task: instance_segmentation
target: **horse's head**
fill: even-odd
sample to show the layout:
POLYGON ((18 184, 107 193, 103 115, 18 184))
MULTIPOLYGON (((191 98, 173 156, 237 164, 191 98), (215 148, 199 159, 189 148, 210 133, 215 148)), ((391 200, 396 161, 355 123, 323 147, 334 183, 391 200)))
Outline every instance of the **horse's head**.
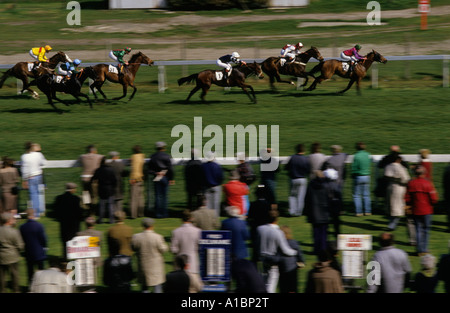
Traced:
POLYGON ((264 77, 263 71, 260 64, 255 61, 254 62, 253 64, 254 68, 254 72, 256 76, 260 79, 263 79, 264 77))
POLYGON ((55 55, 50 58, 50 61, 57 63, 62 62, 72 62, 72 61, 68 56, 67 54, 61 51, 58 51, 55 55))
POLYGON ((129 62, 132 63, 137 63, 146 64, 150 66, 153 65, 154 61, 141 52, 138 52, 131 57, 129 62))
POLYGON ((367 56, 369 59, 369 55, 371 54, 373 58, 373 61, 379 62, 384 64, 387 63, 388 60, 380 54, 374 50, 372 50, 372 52, 367 56))
POLYGON ((324 59, 319 51, 316 47, 312 46, 311 47, 309 50, 306 50, 311 52, 311 56, 316 59, 320 61, 321 62, 325 61, 324 60, 324 59))

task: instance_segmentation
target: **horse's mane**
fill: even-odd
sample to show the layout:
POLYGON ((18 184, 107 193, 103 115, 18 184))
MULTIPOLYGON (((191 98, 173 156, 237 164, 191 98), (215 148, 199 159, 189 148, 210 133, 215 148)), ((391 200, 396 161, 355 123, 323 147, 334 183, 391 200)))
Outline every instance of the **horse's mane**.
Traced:
POLYGON ((141 53, 140 51, 136 53, 131 56, 129 62, 131 63, 135 61, 139 56, 143 55, 142 52, 141 53))

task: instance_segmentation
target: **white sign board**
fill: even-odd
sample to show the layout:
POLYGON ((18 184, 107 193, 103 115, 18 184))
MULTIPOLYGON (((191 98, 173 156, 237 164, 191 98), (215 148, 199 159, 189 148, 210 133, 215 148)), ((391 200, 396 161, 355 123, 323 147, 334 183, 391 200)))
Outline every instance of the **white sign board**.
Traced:
POLYGON ((372 250, 372 236, 370 235, 365 235, 341 234, 339 235, 338 236, 338 250, 356 251, 361 250, 361 251, 368 250, 372 250))
POLYGON ((342 276, 348 278, 359 278, 363 277, 364 271, 364 266, 363 268, 364 260, 364 251, 353 251, 343 250, 342 253, 342 276))
POLYGON ((96 258, 101 256, 100 252, 99 237, 83 236, 77 236, 71 240, 66 243, 67 257, 69 260, 85 258, 96 258))

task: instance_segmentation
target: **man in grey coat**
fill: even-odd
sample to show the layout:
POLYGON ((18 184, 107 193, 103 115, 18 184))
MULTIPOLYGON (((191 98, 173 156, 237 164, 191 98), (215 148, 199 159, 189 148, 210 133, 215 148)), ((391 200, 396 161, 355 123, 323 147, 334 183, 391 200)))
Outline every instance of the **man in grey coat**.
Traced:
POLYGON ((372 261, 375 261, 378 266, 375 266, 372 274, 368 278, 368 284, 367 293, 403 293, 403 292, 409 281, 409 279, 412 269, 406 252, 394 246, 394 236, 390 233, 382 233, 379 240, 380 246, 380 250, 374 254, 372 261))

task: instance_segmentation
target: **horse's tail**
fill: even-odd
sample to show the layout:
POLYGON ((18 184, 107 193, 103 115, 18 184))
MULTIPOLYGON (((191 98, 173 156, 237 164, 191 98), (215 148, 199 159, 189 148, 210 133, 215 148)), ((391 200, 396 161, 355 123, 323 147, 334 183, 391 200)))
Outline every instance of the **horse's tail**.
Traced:
POLYGON ((178 85, 180 86, 185 83, 190 82, 191 82, 196 79, 197 79, 198 75, 198 73, 194 74, 193 74, 189 76, 178 79, 178 85))
POLYGON ((9 76, 11 71, 11 69, 10 69, 6 71, 0 79, 0 87, 1 89, 5 81, 9 76))
POLYGON ((312 75, 322 70, 322 69, 324 62, 320 62, 320 63, 313 68, 313 69, 308 72, 308 74, 312 75))

